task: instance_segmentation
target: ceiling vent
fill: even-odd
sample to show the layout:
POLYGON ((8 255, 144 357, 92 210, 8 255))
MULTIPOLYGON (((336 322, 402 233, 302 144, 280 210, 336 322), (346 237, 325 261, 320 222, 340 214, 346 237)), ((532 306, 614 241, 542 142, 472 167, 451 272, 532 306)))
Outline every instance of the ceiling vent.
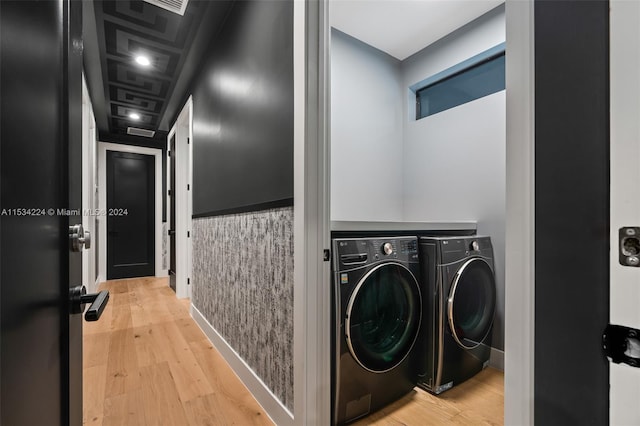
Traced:
POLYGON ((128 127, 127 130, 127 134, 138 136, 140 136, 150 138, 154 137, 155 133, 155 131, 144 129, 132 127, 128 127))
POLYGON ((183 15, 187 5, 188 0, 143 0, 146 2, 157 6, 177 14, 183 15))

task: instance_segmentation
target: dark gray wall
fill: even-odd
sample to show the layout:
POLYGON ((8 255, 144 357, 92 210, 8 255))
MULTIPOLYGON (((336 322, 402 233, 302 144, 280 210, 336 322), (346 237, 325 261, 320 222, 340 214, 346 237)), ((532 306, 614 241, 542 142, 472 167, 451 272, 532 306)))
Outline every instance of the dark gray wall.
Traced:
POLYGON ((289 1, 240 1, 235 3, 220 33, 216 35, 207 52, 208 57, 193 85, 193 213, 195 217, 253 210, 292 204, 293 184, 293 3, 289 1))
POLYGON ((193 284, 192 303, 287 408, 293 411, 293 207, 293 10, 293 1, 235 1, 219 34, 215 36, 193 86, 193 214, 198 218, 193 220, 193 284))
POLYGON ((607 1, 535 1, 535 8, 535 188, 536 293, 535 302, 535 396, 534 409, 535 423, 541 425, 608 425, 609 374, 608 363, 603 354, 601 342, 602 332, 609 319, 609 168, 609 13, 607 1))

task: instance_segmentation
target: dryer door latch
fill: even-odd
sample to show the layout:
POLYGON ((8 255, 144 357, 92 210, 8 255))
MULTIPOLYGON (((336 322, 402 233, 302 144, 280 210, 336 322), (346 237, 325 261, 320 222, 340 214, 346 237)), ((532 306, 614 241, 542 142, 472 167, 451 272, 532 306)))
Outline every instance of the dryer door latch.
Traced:
POLYGON ((640 368, 640 330, 624 326, 608 324, 603 335, 603 348, 608 359, 615 364, 624 363, 636 368, 640 368))

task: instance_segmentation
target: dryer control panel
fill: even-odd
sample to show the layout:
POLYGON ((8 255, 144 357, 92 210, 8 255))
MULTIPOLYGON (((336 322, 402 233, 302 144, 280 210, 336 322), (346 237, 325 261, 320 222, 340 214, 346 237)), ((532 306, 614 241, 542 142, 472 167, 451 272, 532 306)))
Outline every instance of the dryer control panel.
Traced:
POLYGON ((392 260, 404 263, 409 263, 418 262, 418 243, 416 237, 383 237, 375 238, 337 239, 333 240, 333 252, 334 256, 332 265, 334 271, 342 271, 373 264, 380 262, 392 260))

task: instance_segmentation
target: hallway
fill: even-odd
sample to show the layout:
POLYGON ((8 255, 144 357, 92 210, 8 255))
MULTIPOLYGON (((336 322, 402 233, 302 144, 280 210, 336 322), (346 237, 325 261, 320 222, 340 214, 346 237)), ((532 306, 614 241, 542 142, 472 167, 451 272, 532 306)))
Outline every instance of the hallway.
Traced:
POLYGON ((142 278, 108 281, 99 287, 110 291, 110 300, 100 320, 96 322, 84 322, 83 408, 83 424, 88 425, 241 425, 268 425, 272 423, 258 404, 190 317, 188 299, 178 300, 168 286, 167 278, 142 278))

